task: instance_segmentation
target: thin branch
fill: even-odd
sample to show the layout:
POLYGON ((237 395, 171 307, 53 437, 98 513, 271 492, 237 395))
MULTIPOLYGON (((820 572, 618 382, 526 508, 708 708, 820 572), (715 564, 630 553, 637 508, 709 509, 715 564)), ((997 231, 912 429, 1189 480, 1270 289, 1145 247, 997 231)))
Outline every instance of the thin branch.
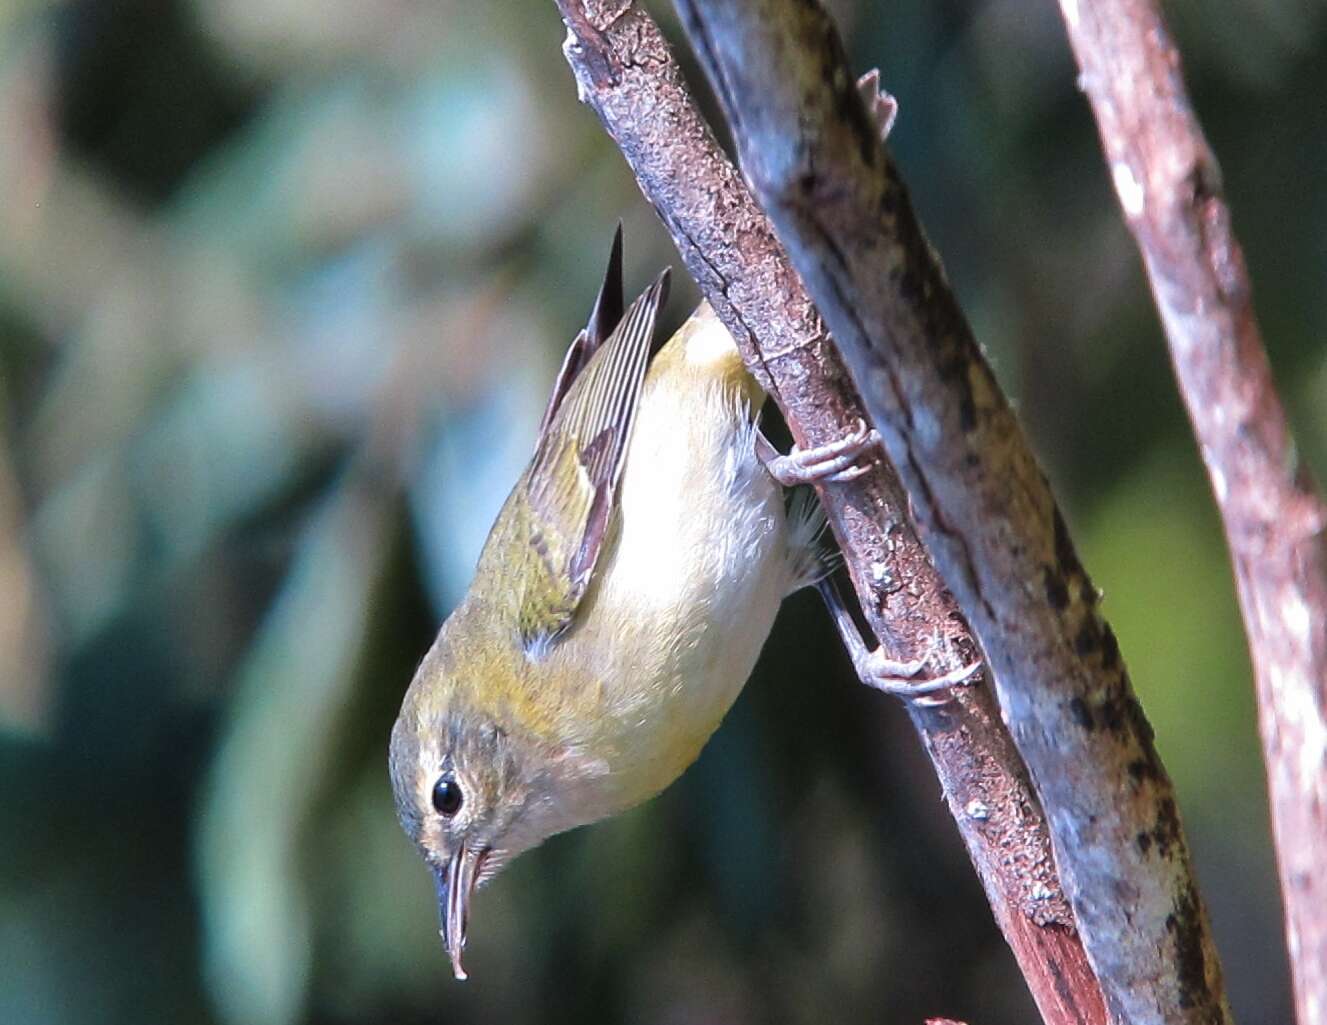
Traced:
POLYGON ((1255 673, 1299 1024, 1327 1024, 1327 779, 1327 511, 1297 453, 1255 321, 1248 277, 1222 193, 1219 170, 1185 91, 1179 58, 1157 6, 1150 0, 1105 0, 1090 4, 1059 0, 1122 208, 1139 246, 1162 320, 1179 383, 1222 515, 1255 673))
POLYGON ((746 174, 830 328, 899 473, 927 547, 966 615, 994 673, 1001 707, 1047 812, 1060 873, 1112 1017, 1128 1023, 1228 1023, 1219 963, 1191 868, 1173 792, 1110 630, 1097 609, 1099 596, 1081 565, 1045 477, 978 346, 912 209, 905 187, 858 97, 837 31, 815 0, 677 0, 684 25, 732 123, 746 174))
MULTIPOLYGON (((799 444, 811 446, 842 437, 860 424, 864 410, 810 298, 767 222, 691 99, 658 28, 638 6, 618 2, 558 0, 569 33, 563 49, 575 73, 581 98, 597 112, 675 240, 688 269, 737 340, 749 365, 777 400, 799 444)), ((936 767, 947 801, 996 915, 1046 1021, 1055 1025, 1105 1023, 1104 1007, 1055 873, 1046 821, 987 685, 959 688, 953 701, 934 708, 911 703, 908 710, 936 767)), ((976 650, 961 617, 908 523, 897 477, 883 464, 861 480, 820 490, 868 621, 891 655, 906 659, 928 656, 936 673, 968 663, 976 650)), ((884 100, 873 113, 877 131, 887 123, 890 107, 884 100)))

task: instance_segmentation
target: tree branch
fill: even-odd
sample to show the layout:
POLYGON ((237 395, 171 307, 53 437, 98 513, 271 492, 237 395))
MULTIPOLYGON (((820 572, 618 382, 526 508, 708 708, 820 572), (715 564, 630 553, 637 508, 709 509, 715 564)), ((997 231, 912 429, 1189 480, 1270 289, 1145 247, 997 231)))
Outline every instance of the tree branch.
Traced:
POLYGON ((1297 454, 1254 317, 1247 273, 1222 193, 1219 169, 1186 94, 1178 56, 1159 11, 1151 0, 1105 0, 1091 4, 1059 0, 1121 205, 1139 246, 1164 327, 1179 383, 1222 516, 1255 673, 1299 1025, 1327 1024, 1327 768, 1327 512, 1297 454))
POLYGON ((1222 1023, 1230 1021, 1217 957, 1190 864, 1172 789, 1108 625, 1097 610, 1099 597, 1076 555, 1064 521, 1008 402, 995 381, 915 216, 896 167, 878 138, 854 88, 837 30, 816 0, 676 0, 688 34, 728 113, 748 177, 843 353, 907 492, 923 538, 979 639, 995 678, 1001 707, 1047 812, 1060 873, 1112 1018, 1131 1023, 1222 1023))
MULTIPOLYGON (((777 400, 799 445, 815 445, 842 437, 864 418, 862 406, 809 296, 766 220, 690 98, 658 28, 638 6, 618 0, 557 0, 569 33, 563 48, 576 76, 580 97, 597 112, 667 227, 693 277, 738 341, 747 363, 777 400)), ((1055 873, 1046 821, 989 688, 982 684, 958 689, 952 701, 934 708, 911 703, 909 713, 931 756, 951 810, 996 915, 1046 1021, 1055 1025, 1105 1023, 1104 1007, 1055 873)), ((962 618, 910 526, 901 489, 892 471, 884 463, 859 481, 819 489, 868 620, 890 654, 907 659, 931 655, 930 668, 939 673, 965 664, 976 651, 962 618)))

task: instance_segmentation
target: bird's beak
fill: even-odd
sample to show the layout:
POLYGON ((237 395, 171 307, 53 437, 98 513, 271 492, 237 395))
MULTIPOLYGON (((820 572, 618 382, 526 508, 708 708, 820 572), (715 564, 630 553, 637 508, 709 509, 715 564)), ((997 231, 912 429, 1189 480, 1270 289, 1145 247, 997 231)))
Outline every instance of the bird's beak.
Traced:
POLYGON ((462 952, 465 945, 470 901, 486 851, 478 851, 463 845, 444 866, 434 868, 441 927, 440 934, 452 964, 455 978, 461 980, 468 978, 462 963, 462 952))

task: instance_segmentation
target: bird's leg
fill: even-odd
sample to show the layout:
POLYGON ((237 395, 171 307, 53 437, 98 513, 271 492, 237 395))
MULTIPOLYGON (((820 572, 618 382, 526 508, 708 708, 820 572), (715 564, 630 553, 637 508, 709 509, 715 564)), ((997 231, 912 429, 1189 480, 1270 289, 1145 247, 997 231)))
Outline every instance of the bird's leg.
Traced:
POLYGON ((943 705, 953 698, 947 692, 953 687, 966 684, 983 664, 977 661, 937 677, 918 679, 918 674, 924 669, 927 660, 903 661, 889 658, 881 648, 868 649, 835 584, 827 579, 819 582, 816 586, 835 620, 840 635, 849 653, 855 668, 862 681, 886 693, 927 706, 943 705))
POLYGON ((846 436, 830 443, 806 449, 794 448, 788 456, 780 454, 762 432, 757 431, 755 443, 756 454, 773 478, 781 484, 788 487, 816 483, 841 483, 854 480, 870 472, 872 463, 860 461, 869 451, 880 443, 880 435, 863 421, 857 430, 846 436))

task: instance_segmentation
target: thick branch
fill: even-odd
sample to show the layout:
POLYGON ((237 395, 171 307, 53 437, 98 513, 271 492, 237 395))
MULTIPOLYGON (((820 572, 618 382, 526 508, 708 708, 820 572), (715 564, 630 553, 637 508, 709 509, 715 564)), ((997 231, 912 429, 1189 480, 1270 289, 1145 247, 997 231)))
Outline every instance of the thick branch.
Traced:
MULTIPOLYGON (((691 100, 658 28, 643 11, 631 4, 558 0, 569 31, 564 50, 578 80, 580 96, 598 113, 668 228, 689 270, 738 341, 748 363, 775 396, 799 444, 821 444, 849 433, 865 414, 810 299, 767 222, 691 100)), ((1047 1023, 1104 1023, 1104 1007, 1054 872, 1047 824, 987 685, 960 689, 953 701, 938 707, 910 706, 910 713, 940 777, 947 800, 991 903, 1047 1023)), ((820 490, 869 622, 890 653, 907 659, 931 655, 930 668, 939 673, 966 663, 976 649, 960 616, 904 515, 905 501, 893 472, 882 464, 865 479, 820 490)))
POLYGON ((1222 195, 1219 171, 1185 91, 1178 54, 1152 0, 1103 0, 1094 4, 1060 1, 1121 205, 1142 253, 1183 394, 1222 515, 1257 682, 1261 722, 1300 1025, 1327 1024, 1327 779, 1327 514, 1305 469, 1297 465, 1293 441, 1255 321, 1245 266, 1222 195))
POLYGON ((1076 555, 1059 510, 1018 422, 980 351, 912 209, 907 192, 856 93, 837 31, 815 0, 677 0, 684 24, 732 122, 746 174, 835 337, 905 486, 927 547, 975 631, 995 676, 1002 710, 1035 781, 1050 824, 1060 873, 1113 1018, 1132 1023, 1219 1023, 1229 1021, 1219 965, 1190 864, 1172 790, 1093 587, 1076 555))

